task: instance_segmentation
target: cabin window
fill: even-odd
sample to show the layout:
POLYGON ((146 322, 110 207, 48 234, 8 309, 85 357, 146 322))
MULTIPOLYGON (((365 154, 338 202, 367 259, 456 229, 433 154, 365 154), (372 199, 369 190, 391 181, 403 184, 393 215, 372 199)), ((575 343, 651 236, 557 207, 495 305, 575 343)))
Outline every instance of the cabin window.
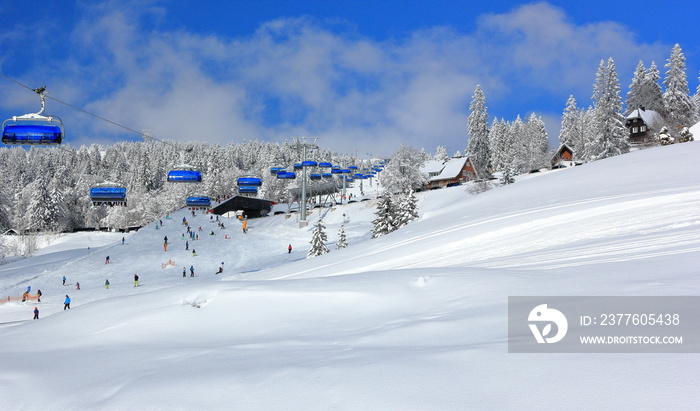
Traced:
POLYGON ((633 127, 632 129, 632 133, 638 133, 639 129, 638 127, 633 127))
POLYGON ((641 127, 640 125, 640 130, 641 132, 645 132, 647 129, 648 128, 644 125, 642 125, 641 127))

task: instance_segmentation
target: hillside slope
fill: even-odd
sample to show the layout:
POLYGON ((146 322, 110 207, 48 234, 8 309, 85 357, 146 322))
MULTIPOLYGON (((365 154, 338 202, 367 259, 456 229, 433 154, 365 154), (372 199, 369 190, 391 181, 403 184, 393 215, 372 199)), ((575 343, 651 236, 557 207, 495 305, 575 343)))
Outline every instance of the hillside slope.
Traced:
MULTIPOLYGON (((199 240, 190 242, 199 255, 185 251, 180 221, 187 211, 173 212, 161 230, 150 226, 127 236, 125 246, 116 237, 106 246, 63 251, 52 266, 50 253, 0 267, 0 292, 17 293, 29 286, 43 288, 42 319, 0 328, 0 408, 89 409, 438 409, 693 408, 699 399, 695 382, 700 374, 697 354, 507 354, 507 297, 518 295, 699 295, 697 262, 700 249, 700 166, 692 160, 700 145, 689 143, 643 151, 538 176, 525 176, 515 184, 471 197, 463 187, 420 193, 420 219, 392 234, 369 241, 373 201, 361 202, 324 212, 331 242, 342 222, 350 233, 350 247, 306 260, 310 231, 281 216, 251 221, 249 233, 244 235, 234 220, 222 231, 200 214, 191 223, 204 229, 199 240), (63 274, 81 283, 81 291, 59 285, 63 274), (67 292, 74 300, 73 309, 64 312, 61 301, 67 292), (181 278, 182 267, 197 268, 197 278, 181 278), (140 274, 142 287, 132 287, 133 273, 140 274), (220 262, 225 262, 224 275, 213 275, 220 262), (173 244, 163 252, 163 235, 173 244), (287 255, 286 244, 293 243, 295 251, 287 255), (103 286, 105 277, 113 284, 108 291, 103 286), (171 258, 177 266, 161 268, 171 258)), ((10 303, 0 306, 2 323, 31 318, 32 305, 10 303)))

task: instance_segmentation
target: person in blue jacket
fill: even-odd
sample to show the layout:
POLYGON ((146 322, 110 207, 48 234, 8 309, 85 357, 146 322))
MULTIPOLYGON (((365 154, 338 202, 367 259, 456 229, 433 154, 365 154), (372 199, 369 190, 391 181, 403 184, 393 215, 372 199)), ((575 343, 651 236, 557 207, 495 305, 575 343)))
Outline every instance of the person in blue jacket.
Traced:
POLYGON ((70 297, 67 294, 64 303, 64 310, 69 309, 70 309, 70 305, 71 301, 70 297))

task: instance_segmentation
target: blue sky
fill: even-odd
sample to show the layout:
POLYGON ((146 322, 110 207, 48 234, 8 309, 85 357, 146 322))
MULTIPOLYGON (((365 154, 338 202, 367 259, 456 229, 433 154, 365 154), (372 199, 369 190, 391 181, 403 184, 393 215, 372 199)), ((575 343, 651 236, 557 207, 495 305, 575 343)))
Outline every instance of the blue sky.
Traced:
MULTIPOLYGON (((317 136, 320 146, 344 153, 390 156, 402 142, 432 153, 437 145, 446 145, 450 154, 466 148, 468 106, 477 83, 483 88, 490 116, 511 120, 534 112, 546 121, 552 146, 557 141, 560 119, 567 97, 573 93, 581 106, 588 106, 599 60, 614 58, 624 97, 637 61, 655 62, 662 72, 673 45, 678 42, 684 51, 691 93, 696 93, 700 63, 700 32, 695 22, 700 6, 688 1, 589 1, 585 2, 447 1, 219 1, 215 2, 149 1, 44 1, 28 8, 27 2, 0 1, 0 72, 32 87, 47 85, 53 97, 137 130, 149 130, 156 138, 224 144, 254 139, 280 142, 295 136, 317 136)), ((66 125, 66 142, 74 145, 139 140, 136 135, 50 100, 46 111, 60 116, 66 125)), ((36 112, 39 100, 34 94, 5 79, 0 79, 0 117, 36 112)))

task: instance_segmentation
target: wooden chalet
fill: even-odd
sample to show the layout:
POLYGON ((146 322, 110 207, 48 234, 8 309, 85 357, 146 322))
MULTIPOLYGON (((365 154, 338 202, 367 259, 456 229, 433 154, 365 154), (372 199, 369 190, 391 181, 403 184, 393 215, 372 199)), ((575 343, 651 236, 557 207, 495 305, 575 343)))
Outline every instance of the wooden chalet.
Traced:
POLYGON ((465 182, 478 179, 479 177, 469 158, 467 157, 454 157, 443 162, 432 160, 427 162, 420 170, 428 176, 428 183, 422 189, 433 189, 452 186, 461 184, 465 182))
POLYGON ((566 163, 570 164, 573 160, 573 153, 572 149, 565 144, 561 144, 561 145, 554 155, 551 162, 552 167, 562 166, 566 163))
POLYGON ((626 117, 625 124, 628 130, 629 140, 632 145, 648 144, 654 141, 654 130, 658 130, 662 126, 664 121, 660 114, 652 110, 647 110, 643 107, 639 107, 633 111, 626 117))

